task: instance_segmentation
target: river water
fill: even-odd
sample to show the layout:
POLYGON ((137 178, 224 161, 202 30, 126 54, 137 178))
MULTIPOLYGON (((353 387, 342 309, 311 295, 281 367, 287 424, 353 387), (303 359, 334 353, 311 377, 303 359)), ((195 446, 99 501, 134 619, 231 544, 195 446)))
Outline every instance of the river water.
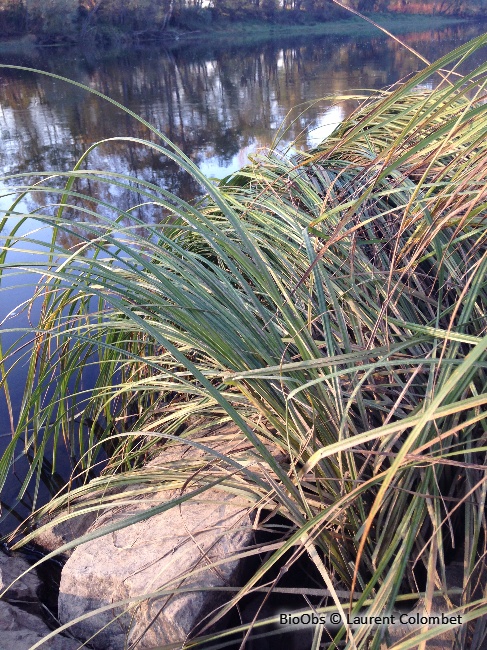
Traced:
MULTIPOLYGON (((321 141, 358 103, 353 100, 338 102, 323 97, 388 86, 425 66, 410 52, 385 36, 369 37, 294 37, 250 45, 211 44, 194 42, 127 50, 114 55, 54 48, 35 49, 19 54, 0 53, 0 62, 36 68, 71 78, 102 92, 135 111, 174 141, 208 175, 220 178, 244 165, 249 154, 269 147, 280 130, 282 148, 295 141, 297 147, 310 147, 321 141)), ((11 181, 5 178, 11 174, 70 169, 90 144, 114 136, 148 137, 147 128, 95 95, 59 80, 29 72, 2 68, 0 72, 0 209, 5 210, 10 201, 4 195, 11 181)), ((128 173, 163 187, 190 201, 200 192, 194 181, 173 163, 136 144, 109 143, 97 148, 89 160, 89 167, 128 173)), ((431 62, 486 30, 484 25, 464 23, 439 30, 412 34, 400 37, 431 62)), ((25 286, 14 291, 0 291, 0 323, 32 294, 32 279, 26 279, 25 286)), ((18 412, 24 382, 26 360, 13 369, 10 382, 13 414, 18 412)), ((11 423, 5 402, 0 395, 0 452, 5 448, 11 434, 11 423)), ((131 197, 106 187, 97 189, 104 199, 123 208, 131 204, 131 197)), ((26 213, 44 207, 50 196, 37 193, 26 198, 20 206, 26 213)), ((19 479, 11 479, 1 495, 2 503, 13 503, 19 479)), ((22 277, 3 278, 3 288, 23 281, 22 277)), ((486 57, 481 51, 468 64, 470 68, 481 63, 486 57)), ((137 216, 147 220, 158 218, 147 208, 137 216)), ((29 261, 29 252, 16 252, 16 261, 29 261)), ((25 469, 21 462, 15 467, 20 479, 25 469)), ((13 341, 12 335, 3 336, 4 347, 13 341)), ((12 526, 8 520, 0 519, 0 528, 12 526)), ((47 239, 51 234, 42 230, 37 237, 47 239)), ((13 327, 14 317, 4 322, 13 327)), ((28 230, 34 223, 26 223, 23 229, 28 230)))

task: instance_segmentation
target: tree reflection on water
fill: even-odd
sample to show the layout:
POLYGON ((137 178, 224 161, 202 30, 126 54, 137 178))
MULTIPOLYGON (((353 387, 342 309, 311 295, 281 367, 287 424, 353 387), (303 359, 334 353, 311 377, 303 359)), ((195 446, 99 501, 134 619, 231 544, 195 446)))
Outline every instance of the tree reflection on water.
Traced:
MULTIPOLYGON (((43 49, 3 61, 42 69, 75 79, 106 94, 132 109, 161 130, 210 176, 221 177, 245 164, 248 154, 271 145, 277 131, 288 115, 283 144, 296 140, 300 146, 310 146, 326 135, 356 103, 347 101, 334 108, 331 101, 316 101, 323 96, 384 87, 420 68, 422 63, 395 42, 382 37, 350 39, 327 36, 288 38, 251 46, 207 46, 195 43, 187 43, 173 49, 134 49, 106 58, 80 52, 43 49), (310 106, 302 115, 305 101, 310 106)), ((70 169, 91 143, 120 135, 135 138, 151 137, 145 127, 111 105, 79 88, 54 79, 16 70, 1 69, 0 74, 2 114, 0 120, 0 166, 4 174, 70 169)), ((199 189, 195 181, 170 160, 145 147, 125 141, 102 144, 90 155, 86 167, 129 174, 162 187, 187 200, 197 197, 199 189)), ((468 23, 432 32, 402 37, 431 61, 483 30, 468 23)), ((97 194, 100 199, 124 209, 139 201, 136 193, 92 180, 90 186, 78 184, 78 190, 97 194)), ((49 205, 55 199, 50 193, 36 192, 28 200, 30 209, 49 205)), ((160 209, 147 206, 136 215, 146 221, 161 219, 160 209)))

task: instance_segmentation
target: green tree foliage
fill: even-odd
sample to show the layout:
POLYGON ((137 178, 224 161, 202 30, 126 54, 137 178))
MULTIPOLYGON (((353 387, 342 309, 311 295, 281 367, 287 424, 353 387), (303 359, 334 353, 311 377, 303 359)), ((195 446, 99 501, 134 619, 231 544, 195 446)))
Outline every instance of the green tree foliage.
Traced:
POLYGON ((99 8, 98 14, 99 18, 107 22, 111 22, 117 25, 126 26, 136 29, 143 29, 152 26, 163 24, 167 21, 170 16, 172 9, 174 3, 170 0, 160 0, 158 3, 151 0, 105 0, 96 4, 99 8))
POLYGON ((26 27, 25 23, 26 19, 26 14, 24 2, 23 0, 0 0, 0 34, 14 34, 25 31, 26 27))
POLYGON ((56 40, 62 39, 67 39, 71 40, 75 38, 77 21, 79 9, 79 4, 78 0, 24 0, 24 4, 27 21, 27 26, 30 31, 36 32, 51 37, 56 40))

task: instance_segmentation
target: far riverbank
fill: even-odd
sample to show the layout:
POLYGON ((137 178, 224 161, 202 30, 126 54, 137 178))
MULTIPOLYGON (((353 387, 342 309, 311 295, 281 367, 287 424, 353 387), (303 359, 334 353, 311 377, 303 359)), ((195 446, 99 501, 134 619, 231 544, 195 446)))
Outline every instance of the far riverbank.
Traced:
MULTIPOLYGON (((93 42, 92 47, 98 50, 117 48, 127 48, 148 43, 158 44, 169 49, 186 41, 190 42, 201 41, 216 43, 232 41, 232 44, 261 42, 283 37, 307 35, 312 36, 326 35, 345 36, 356 38, 380 35, 380 29, 372 23, 354 16, 346 19, 323 22, 313 22, 302 24, 272 23, 260 21, 217 21, 208 25, 204 25, 198 30, 188 30, 169 28, 156 37, 154 34, 134 38, 121 32, 112 36, 112 41, 103 47, 93 42)), ((395 35, 401 35, 413 32, 422 32, 473 22, 471 18, 408 14, 372 14, 367 17, 381 27, 395 35)), ((0 38, 0 53, 4 54, 25 52, 39 48, 50 48, 67 47, 77 50, 81 43, 42 43, 35 36, 27 35, 20 38, 6 39, 0 38)), ((87 43, 83 41, 83 50, 86 51, 87 43)))

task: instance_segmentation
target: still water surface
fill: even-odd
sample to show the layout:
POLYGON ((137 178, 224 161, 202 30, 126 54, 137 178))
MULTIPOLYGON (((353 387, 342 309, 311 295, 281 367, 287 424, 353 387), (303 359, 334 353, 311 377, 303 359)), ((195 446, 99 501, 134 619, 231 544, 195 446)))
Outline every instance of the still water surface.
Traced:
MULTIPOLYGON (((0 54, 0 62, 38 68, 74 79, 119 101, 162 131, 210 176, 220 178, 244 165, 249 154, 270 146, 280 128, 283 147, 295 140, 300 148, 316 145, 358 104, 353 100, 337 102, 322 97, 388 86, 423 67, 422 62, 396 43, 380 35, 374 38, 318 37, 285 38, 258 45, 227 46, 187 43, 169 50, 162 47, 126 51, 121 54, 103 57, 89 52, 42 49, 20 55, 0 54)), ((97 141, 118 136, 148 138, 148 130, 131 117, 101 99, 63 81, 19 70, 0 69, 0 176, 0 209, 5 210, 10 201, 1 195, 11 182, 6 177, 12 174, 71 169, 88 146, 97 141)), ((193 179, 169 160, 133 143, 109 142, 97 148, 86 162, 90 169, 103 169, 134 175, 191 200, 200 192, 193 179)), ((466 23, 437 31, 405 35, 401 38, 431 61, 486 30, 484 26, 466 23)), ((33 292, 28 279, 24 288, 0 292, 0 323, 20 304, 33 292)), ((111 187, 92 188, 105 200, 124 209, 133 203, 133 197, 111 187)), ((19 411, 26 361, 11 373, 13 412, 19 411)), ((12 432, 5 403, 0 401, 0 453, 5 447, 12 432)), ((20 206, 27 212, 48 207, 49 195, 34 192, 20 206)), ((11 502, 18 483, 12 480, 1 495, 2 502, 11 502)), ((137 215, 148 221, 158 217, 147 207, 137 215)), ((483 51, 468 63, 470 68, 483 62, 483 51)), ((22 280, 21 276, 3 280, 3 288, 22 280)), ((5 321, 9 326, 25 324, 25 317, 5 321)), ((16 260, 29 261, 29 252, 17 252, 16 260)), ((37 236, 46 240, 50 233, 43 231, 37 236)), ((12 342, 12 335, 4 337, 4 344, 12 342)), ((24 225, 27 231, 33 222, 24 225)))

